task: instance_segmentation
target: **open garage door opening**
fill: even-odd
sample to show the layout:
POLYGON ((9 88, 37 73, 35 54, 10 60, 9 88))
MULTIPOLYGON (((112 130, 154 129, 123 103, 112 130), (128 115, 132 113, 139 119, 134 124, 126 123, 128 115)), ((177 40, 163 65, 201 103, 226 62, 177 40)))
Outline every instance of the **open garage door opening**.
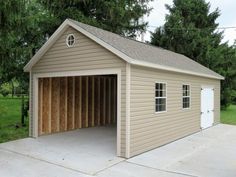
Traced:
POLYGON ((47 77, 38 79, 38 134, 39 136, 79 129, 78 134, 78 141, 80 141, 86 137, 86 132, 87 132, 89 138, 96 137, 101 138, 101 142, 107 138, 114 138, 112 147, 115 147, 114 152, 116 152, 117 140, 117 98, 118 100, 117 91, 117 75, 112 74, 110 75, 77 76, 61 77, 47 77), (80 134, 80 130, 84 132, 80 134), (99 132, 102 136, 98 136, 99 132), (85 136, 82 138, 79 136, 85 136))

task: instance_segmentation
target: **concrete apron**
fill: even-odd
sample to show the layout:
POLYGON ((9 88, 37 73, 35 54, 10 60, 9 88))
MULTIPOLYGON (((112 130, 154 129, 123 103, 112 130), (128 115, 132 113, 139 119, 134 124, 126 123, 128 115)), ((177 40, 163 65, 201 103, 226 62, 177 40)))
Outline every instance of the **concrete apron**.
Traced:
POLYGON ((116 128, 109 126, 107 127, 103 127, 89 128, 83 129, 62 133, 55 134, 46 136, 42 136, 36 139, 30 138, 23 139, 6 143, 0 144, 0 149, 1 149, 20 154, 53 164, 84 173, 93 175, 100 171, 105 169, 124 160, 123 158, 116 157, 116 128))
POLYGON ((169 171, 192 176, 211 177, 236 177, 236 126, 220 124, 213 127, 179 140, 164 146, 140 155, 135 157, 128 160, 128 162, 165 171, 169 171))

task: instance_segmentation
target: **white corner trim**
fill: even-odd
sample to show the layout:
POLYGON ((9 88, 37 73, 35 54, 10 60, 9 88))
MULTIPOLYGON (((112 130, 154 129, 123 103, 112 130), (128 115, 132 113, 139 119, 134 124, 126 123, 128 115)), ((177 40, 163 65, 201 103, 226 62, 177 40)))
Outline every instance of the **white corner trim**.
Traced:
POLYGON ((131 78, 131 68, 129 63, 126 63, 126 154, 126 158, 130 158, 130 94, 131 84, 130 86, 131 78))
POLYGON ((32 76, 32 72, 30 70, 29 82, 30 80, 29 85, 29 137, 32 137, 33 136, 32 127, 33 129, 32 124, 33 117, 32 110, 32 103, 33 105, 32 94, 33 94, 32 91, 32 83, 33 85, 32 80, 33 80, 32 76))
POLYGON ((38 77, 35 75, 33 75, 33 98, 31 99, 33 102, 33 115, 32 119, 33 123, 33 137, 36 137, 34 138, 38 137, 38 77))
POLYGON ((117 71, 117 85, 116 83, 117 87, 117 156, 119 156, 120 158, 121 154, 121 70, 117 71))

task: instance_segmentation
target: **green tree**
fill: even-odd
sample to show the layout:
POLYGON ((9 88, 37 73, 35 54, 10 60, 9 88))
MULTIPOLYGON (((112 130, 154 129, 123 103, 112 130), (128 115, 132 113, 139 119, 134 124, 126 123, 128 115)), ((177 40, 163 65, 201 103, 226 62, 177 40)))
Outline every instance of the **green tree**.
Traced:
POLYGON ((47 32, 50 28, 50 24, 54 19, 45 8, 34 0, 27 1, 17 0, 8 0, 0 2, 0 22, 1 26, 0 31, 0 77, 1 75, 0 83, 13 82, 11 81, 16 80, 20 82, 20 87, 22 88, 22 92, 27 92, 28 88, 28 74, 23 72, 23 68, 29 60, 35 53, 38 48, 46 41, 47 37, 47 32))
POLYGON ((72 0, 68 1, 48 0, 37 0, 41 3, 58 19, 55 23, 53 31, 62 22, 67 18, 71 18, 75 20, 99 27, 113 32, 115 33, 133 37, 138 33, 136 32, 141 32, 145 31, 147 23, 140 20, 143 16, 149 13, 151 9, 148 5, 148 1, 149 2, 153 0, 121 0, 117 1, 103 0, 72 0), (61 8, 63 10, 57 10, 61 8))
POLYGON ((210 67, 212 63, 209 53, 211 53, 212 48, 217 47, 220 43, 222 38, 222 34, 215 29, 219 26, 215 21, 220 15, 218 9, 210 13, 210 4, 205 2, 205 0, 173 0, 174 5, 172 6, 166 5, 166 8, 169 10, 170 14, 166 16, 166 22, 163 27, 158 27, 151 37, 151 43, 158 46, 186 55, 194 60, 210 67))
POLYGON ((19 40, 19 35, 21 31, 21 28, 18 28, 23 25, 22 14, 25 8, 25 5, 23 1, 15 0, 7 0, 5 1, 0 1, 0 27, 1 25, 0 32, 0 70, 1 82, 4 82, 4 80, 7 80, 15 74, 15 70, 14 61, 18 59, 18 55, 22 52, 20 47, 18 46, 19 40))
POLYGON ((222 83, 222 89, 221 91, 222 95, 221 102, 224 107, 228 106, 231 101, 232 82, 234 79, 236 72, 235 68, 232 67, 235 60, 235 50, 233 47, 229 47, 226 43, 221 43, 222 37, 223 32, 219 32, 217 29, 218 25, 215 20, 221 15, 218 9, 217 9, 210 13, 210 3, 208 3, 204 0, 173 0, 173 6, 166 5, 166 7, 169 11, 169 15, 166 15, 166 21, 163 27, 158 27, 155 32, 151 34, 151 44, 162 47, 169 50, 183 54, 194 60, 215 71, 225 76, 225 80, 222 83))

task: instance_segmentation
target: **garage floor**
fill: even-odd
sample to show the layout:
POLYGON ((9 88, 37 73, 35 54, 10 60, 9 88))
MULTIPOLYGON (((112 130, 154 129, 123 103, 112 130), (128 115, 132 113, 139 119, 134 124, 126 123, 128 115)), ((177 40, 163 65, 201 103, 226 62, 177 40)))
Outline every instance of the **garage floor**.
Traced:
POLYGON ((21 176, 25 177, 32 176, 38 177, 47 176, 63 177, 62 176, 72 177, 76 176, 81 177, 97 176, 102 177, 146 177, 144 176, 153 177, 191 177, 195 176, 204 177, 236 177, 236 126, 233 126, 221 124, 174 142, 143 154, 127 160, 115 157, 115 132, 113 128, 101 128, 81 129, 81 130, 41 137, 37 139, 26 139, 0 144, 0 176, 21 176))

